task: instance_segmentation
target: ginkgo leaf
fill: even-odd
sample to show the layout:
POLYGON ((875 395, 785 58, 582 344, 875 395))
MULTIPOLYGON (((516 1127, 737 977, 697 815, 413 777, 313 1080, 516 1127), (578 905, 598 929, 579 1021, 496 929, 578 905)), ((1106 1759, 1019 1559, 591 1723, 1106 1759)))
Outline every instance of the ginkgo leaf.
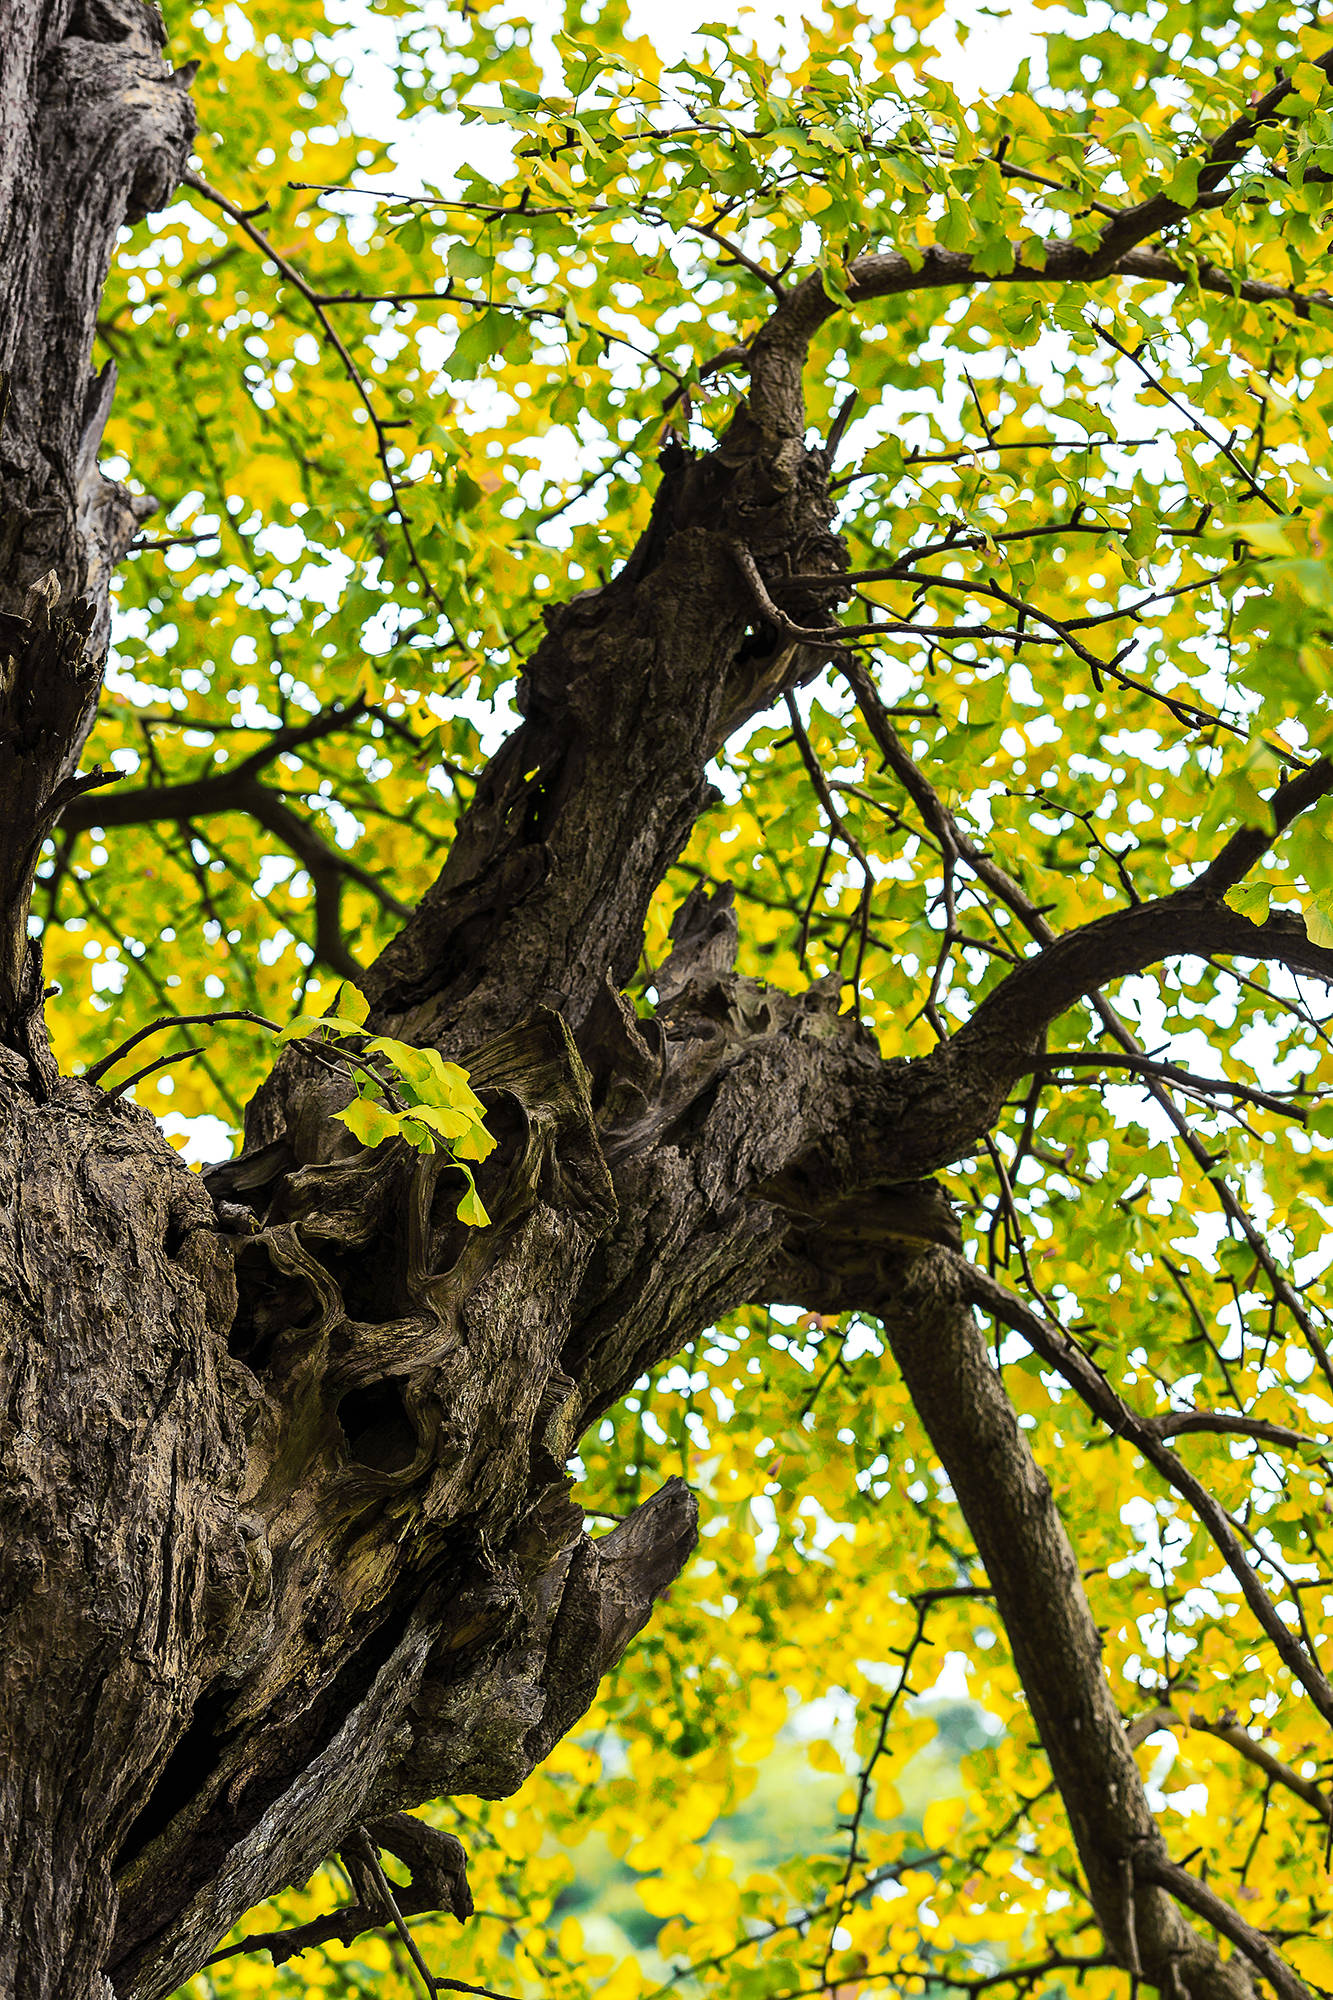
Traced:
POLYGON ((1264 882, 1244 882, 1232 886, 1226 893, 1226 902, 1240 914, 1256 924, 1265 922, 1269 913, 1272 886, 1264 882))
POLYGON ((411 1116, 413 1121, 425 1125, 449 1141, 458 1141, 473 1130, 472 1121, 466 1114, 455 1110, 422 1103, 414 1105, 411 1116))
POLYGON ((357 1097, 348 1105, 334 1114, 362 1144, 372 1148, 400 1135, 402 1124, 400 1117, 385 1109, 368 1097, 357 1097))
POLYGON ((490 1217, 478 1193, 472 1176, 468 1172, 466 1189, 458 1205, 457 1214, 459 1219, 470 1226, 480 1228, 489 1227, 490 1217))
POLYGON ((452 1150, 457 1158, 479 1163, 485 1161, 496 1148, 498 1141, 485 1127, 474 1120, 470 1120, 464 1133, 454 1141, 452 1150))
POLYGON ((927 1847, 939 1847, 948 1845, 957 1833, 966 1815, 965 1802, 960 1798, 945 1797, 932 1800, 926 1808, 922 1824, 922 1837, 927 1847))
POLYGON ((341 1024, 352 1023, 363 1027, 369 1012, 369 1001, 366 995, 349 982, 344 982, 339 989, 329 1015, 323 1018, 335 1017, 341 1024))
POLYGON ((1306 932, 1313 944, 1326 948, 1333 946, 1333 890, 1329 890, 1312 899, 1303 909, 1306 932))
POLYGON ((299 1016, 285 1024, 276 1037, 279 1044, 316 1035, 322 1030, 338 1034, 363 1035, 367 1032, 354 1017, 331 1014, 318 1016, 306 1015, 299 1016))

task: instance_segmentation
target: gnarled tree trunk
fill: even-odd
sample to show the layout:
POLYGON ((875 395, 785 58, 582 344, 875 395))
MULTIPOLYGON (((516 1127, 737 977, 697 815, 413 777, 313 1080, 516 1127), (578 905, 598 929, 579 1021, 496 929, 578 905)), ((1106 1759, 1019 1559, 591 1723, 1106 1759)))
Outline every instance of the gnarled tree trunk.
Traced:
MULTIPOLYGON (((157 13, 139 0, 4 0, 0 7, 0 334, 8 402, 0 449, 0 1117, 0 1609, 0 1988, 34 2000, 155 2000, 190 1975, 243 1912, 409 1805, 453 1791, 507 1795, 573 1724, 693 1547, 694 1502, 672 1482, 608 1537, 588 1539, 564 1468, 581 1432, 639 1376, 738 1303, 774 1299, 904 1313, 898 1351, 946 1462, 965 1449, 945 1420, 940 1356, 976 1370, 952 1296, 911 1277, 921 1251, 958 1241, 947 1205, 923 1177, 970 1149, 1038 1055, 1045 1023, 1096 982, 1188 945, 1225 950, 1231 914, 1204 894, 1094 924, 1021 968, 936 1057, 889 1065, 828 986, 789 998, 731 973, 735 928, 725 896, 692 898, 680 914, 656 1021, 638 1021, 618 990, 637 962, 648 901, 709 797, 705 767, 730 730, 820 669, 830 649, 809 637, 841 595, 824 454, 805 445, 800 362, 823 306, 807 288, 754 346, 752 395, 712 457, 668 453, 650 528, 617 579, 560 610, 523 676, 523 723, 484 775, 438 881, 367 980, 376 1026, 465 1061, 501 1145, 478 1175, 492 1227, 461 1227, 454 1170, 395 1143, 365 1152, 332 1116, 352 1095, 349 1076, 297 1045, 251 1106, 243 1154, 202 1180, 184 1169, 146 1114, 55 1071, 42 1025, 41 955, 26 937, 27 899, 43 835, 98 774, 78 773, 105 655, 109 577, 146 508, 96 470, 113 378, 89 371, 94 314, 118 226, 166 199, 183 170, 193 128, 186 78, 168 70, 157 13), (796 574, 820 578, 773 615, 766 584, 796 574)), ((1097 1772, 1062 1750, 1059 1703, 1034 1701, 1057 1771, 1071 1770, 1092 1891, 1113 1949, 1161 1985, 1184 1950, 1195 1998, 1249 1990, 1113 1843, 1152 1838, 1135 1799, 1104 1824, 1084 1808, 1097 1772)), ((955 1479, 964 1508, 983 1518, 1008 1491, 1033 1591, 1046 1596, 1101 1727, 1112 1710, 1057 1528, 995 1411, 977 1416, 992 1485, 955 1479)), ((1327 972, 1331 960, 1288 932, 1273 931, 1273 954, 1327 972)), ((1105 1767, 1133 1789, 1133 1759, 1109 1754, 1105 1767)))

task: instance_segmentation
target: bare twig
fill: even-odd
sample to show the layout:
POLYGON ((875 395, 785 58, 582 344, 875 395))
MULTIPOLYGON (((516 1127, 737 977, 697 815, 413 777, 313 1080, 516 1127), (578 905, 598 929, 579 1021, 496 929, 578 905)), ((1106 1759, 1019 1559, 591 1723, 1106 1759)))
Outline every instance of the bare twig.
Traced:
POLYGON ((393 497, 393 504, 411 564, 432 604, 443 614, 444 604, 422 562, 400 492, 400 483, 390 457, 391 437, 359 368, 330 318, 316 290, 253 222, 250 211, 244 210, 197 175, 188 171, 183 177, 183 183, 227 214, 307 301, 325 337, 339 358, 371 425, 383 474, 393 497))
POLYGON ((276 1031, 279 1025, 263 1015, 247 1010, 229 1010, 188 1016, 164 1016, 138 1030, 114 1050, 81 1073, 81 1080, 88 1083, 96 1083, 135 1047, 154 1034, 176 1028, 241 1021, 252 1023, 276 1031))
POLYGON ((800 756, 824 812, 833 830, 857 861, 862 872, 862 886, 858 912, 862 936, 862 942, 853 983, 854 989, 859 989, 859 975, 864 952, 865 926, 867 922, 874 878, 869 859, 862 844, 839 812, 822 769, 811 745, 794 698, 789 693, 785 698, 785 704, 800 756))
POLYGON ((188 1045, 184 1050, 163 1056, 133 1073, 126 1079, 106 1093, 103 1103, 110 1103, 120 1098, 136 1084, 158 1071, 173 1066, 201 1053, 200 1045, 188 1045))
POLYGON ((1123 1069, 1140 1076, 1155 1078, 1187 1091, 1208 1096, 1227 1095, 1305 1123, 1305 1112, 1289 1099, 1297 1093, 1287 1095, 1271 1093, 1226 1079, 1213 1079, 1199 1076, 1172 1063, 1159 1061, 1143 1055, 1060 1051, 1043 1056, 1040 1067, 1043 1072, 1085 1067, 1123 1069))

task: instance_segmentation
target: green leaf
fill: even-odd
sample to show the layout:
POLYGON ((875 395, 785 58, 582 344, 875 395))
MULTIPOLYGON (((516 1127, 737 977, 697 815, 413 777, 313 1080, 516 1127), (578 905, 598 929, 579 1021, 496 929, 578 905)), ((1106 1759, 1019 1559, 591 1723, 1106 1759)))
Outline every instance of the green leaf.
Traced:
POLYGON ((315 1035, 322 1030, 348 1035, 363 1035, 367 1032, 359 1021, 349 1016, 327 1014, 319 1016, 305 1015, 296 1017, 280 1030, 276 1039, 281 1044, 315 1035))
POLYGON ((376 1035, 367 1042, 367 1052, 384 1055, 399 1075, 414 1082, 427 1080, 432 1075, 430 1057, 434 1053, 397 1039, 376 1035))
POLYGON ((369 1011, 369 999, 348 980, 340 986, 333 1005, 340 1020, 360 1025, 366 1021, 369 1011))
POLYGON ((389 1140, 401 1135, 402 1120, 400 1115, 390 1112, 369 1097, 358 1097, 334 1115, 364 1145, 372 1149, 389 1140))
POLYGON ((1264 882, 1243 882, 1228 890, 1225 897, 1227 904, 1256 925, 1265 922, 1269 914, 1271 894, 1271 885, 1264 882))
POLYGON ((493 267, 493 258, 480 251, 475 245, 460 242, 452 245, 448 254, 447 263, 450 276, 463 283, 483 280, 489 277, 493 267))
POLYGON ((1333 891, 1325 891, 1315 897, 1306 905, 1303 913, 1307 935, 1312 943, 1321 948, 1333 947, 1333 891))
POLYGON ((459 1203, 457 1211, 458 1218, 469 1226, 480 1228, 489 1226, 491 1219, 477 1191, 474 1179, 466 1167, 460 1167, 467 1177, 467 1187, 459 1203))
POLYGON ((451 1142, 462 1138, 472 1131, 472 1122, 465 1113, 424 1103, 419 1103, 413 1107, 412 1118, 451 1142))
POLYGON ((1286 523, 1269 517, 1251 521, 1238 521, 1214 524, 1211 531, 1218 536, 1229 540, 1242 539, 1267 554, 1276 556, 1291 555, 1294 551, 1286 523))
POLYGON ((456 1158, 482 1163, 495 1150, 498 1143, 482 1123, 474 1121, 469 1126, 467 1133, 454 1142, 452 1149, 456 1158))
POLYGON ((1167 199, 1186 209, 1192 207, 1197 197, 1198 181, 1203 161, 1198 155, 1180 160, 1161 189, 1167 199))

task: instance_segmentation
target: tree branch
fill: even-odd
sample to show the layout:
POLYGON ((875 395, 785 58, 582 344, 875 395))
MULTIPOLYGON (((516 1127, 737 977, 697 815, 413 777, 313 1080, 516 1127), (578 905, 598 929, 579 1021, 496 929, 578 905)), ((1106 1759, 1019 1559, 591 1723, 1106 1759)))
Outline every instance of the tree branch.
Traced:
POLYGON ((1183 1091, 1207 1098, 1228 1096, 1304 1122, 1304 1111, 1287 1096, 1279 1095, 1223 1078, 1203 1077, 1172 1063, 1132 1054, 1115 1055, 1101 1052, 1055 1051, 1042 1056, 1040 1072, 1054 1075, 1062 1070, 1091 1068, 1124 1069, 1133 1074, 1172 1084, 1183 1091))
POLYGON ((1190 1728, 1209 1734, 1231 1747, 1275 1782, 1280 1784, 1315 1810, 1326 1824, 1333 1824, 1333 1803, 1319 1787, 1276 1756, 1238 1724, 1211 1721, 1193 1710, 1188 1719, 1190 1728))
MULTIPOLYGON (((366 1823, 356 1831, 374 1848, 386 1849, 408 1863, 411 1873, 407 1886, 393 1891, 398 1916, 405 1917, 446 1910, 461 1924, 474 1913, 463 1845, 454 1835, 434 1828, 404 1812, 366 1823)), ((305 1951, 334 1940, 348 1946, 367 1931, 383 1928, 394 1919, 378 1898, 344 1906, 299 1926, 249 1935, 211 1954, 204 1963, 211 1966, 238 1955, 266 1951, 276 1967, 305 1951)), ((489 1993, 438 1977, 433 1984, 454 1991, 489 1993)), ((498 1994, 489 2000, 507 2000, 498 1994)))
POLYGON ((874 1302, 918 1412, 947 1473, 980 1554, 1028 1701, 1067 1812, 1097 1917, 1111 1951, 1123 1966, 1170 1994, 1182 1987, 1196 2000, 1247 2000, 1254 1989, 1240 1962, 1221 1960, 1214 1945, 1185 1922, 1162 1887, 1181 1895, 1180 1875, 1169 1862, 1102 1665, 1100 1642, 1074 1554, 1050 1491, 1013 1412, 968 1303, 969 1264, 948 1250, 937 1248, 904 1265, 891 1293, 874 1302))
POLYGON ((1219 898, 1239 882, 1301 813, 1333 791, 1333 762, 1323 756, 1294 775, 1281 780, 1269 802, 1273 819, 1270 828, 1244 826, 1231 836, 1212 862, 1190 885, 1194 892, 1219 898))
POLYGON ((153 1035, 168 1030, 197 1025, 211 1025, 239 1021, 255 1024, 276 1032, 280 1024, 249 1010, 229 1010, 204 1014, 163 1016, 141 1028, 108 1054, 81 1073, 86 1083, 96 1083, 134 1048, 153 1035))
POLYGON ((1135 1856, 1135 1879, 1159 1883, 1175 1898, 1230 1940, 1271 1984, 1283 2000, 1313 2000, 1309 1990, 1272 1945, 1268 1938, 1249 1924, 1205 1883, 1158 1851, 1135 1856))
POLYGON ((1076 1001, 1112 981, 1144 970, 1165 959, 1191 955, 1277 962, 1333 984, 1333 950, 1312 944, 1299 917, 1281 912, 1256 925, 1226 905, 1192 886, 1174 895, 1125 909, 1063 935, 1010 972, 986 998, 949 1044, 956 1061, 966 1052, 980 1061, 1006 1063, 1006 1045, 1021 1066, 1011 1071, 1011 1079, 1030 1070, 1041 1059, 1040 1040, 1048 1025, 1076 1001))
MULTIPOLYGON (((1086 249, 1066 239, 1046 239, 1023 254, 1011 247, 1012 267, 1001 272, 979 270, 970 254, 929 245, 912 259, 897 251, 879 252, 856 259, 846 271, 846 294, 853 304, 926 289, 998 284, 1069 285, 1116 276, 1139 277, 1170 283, 1198 282, 1202 289, 1250 297, 1256 303, 1273 303, 1273 287, 1258 288, 1207 263, 1195 272, 1142 245, 1166 227, 1212 205, 1210 198, 1238 163, 1261 127, 1277 121, 1278 108, 1291 94, 1290 85, 1282 79, 1244 117, 1233 122, 1208 148, 1198 177, 1196 201, 1184 206, 1161 194, 1111 214, 1094 245, 1086 249)), ((800 434, 804 408, 801 375, 810 342, 821 326, 843 309, 815 271, 790 289, 748 347, 752 410, 760 422, 783 434, 800 434)), ((1281 300, 1306 318, 1314 307, 1330 306, 1327 294, 1283 294, 1281 300)), ((1326 54, 1316 64, 1327 76, 1333 73, 1333 54, 1326 54)))
POLYGON ((1327 1824, 1333 1824, 1333 1802, 1310 1780, 1302 1776, 1236 1722, 1213 1722, 1196 1710, 1183 1717, 1167 1702, 1127 1724, 1127 1738, 1135 1747, 1158 1729, 1176 1731, 1188 1729, 1209 1735, 1233 1748, 1274 1783, 1279 1784, 1312 1807, 1327 1824))
POLYGON ((325 838, 310 821, 299 816, 276 790, 260 781, 260 773, 279 758, 360 721, 370 711, 363 700, 344 706, 336 705, 302 723, 277 730, 259 747, 226 770, 174 784, 123 789, 95 802, 81 796, 65 808, 61 821, 66 831, 76 835, 97 827, 134 826, 172 820, 188 829, 192 821, 231 812, 244 814, 265 828, 302 863, 310 878, 315 902, 315 955, 342 977, 359 983, 364 971, 347 948, 341 929, 340 906, 343 883, 352 880, 368 891, 386 911, 405 920, 412 912, 377 875, 325 838))
POLYGON ((1277 1605, 1260 1584, 1240 1536, 1223 1507, 1167 1446, 1154 1420, 1139 1417, 1116 1392, 1109 1381, 1063 1328, 1042 1316, 975 1266, 962 1264, 955 1280, 966 1298, 1002 1324, 1019 1333, 1115 1435, 1127 1439, 1191 1508, 1215 1543, 1260 1626, 1295 1679, 1305 1688, 1324 1720, 1333 1722, 1333 1689, 1318 1662, 1280 1616, 1277 1605))
MULTIPOLYGON (((953 817, 901 743, 874 684, 860 662, 847 655, 840 664, 887 768, 894 772, 944 853, 955 852, 1043 947, 1055 942, 1056 934, 1042 909, 994 860, 979 849, 953 817)), ((1146 1085, 1214 1192, 1229 1222, 1240 1230, 1272 1286, 1303 1335, 1329 1386, 1333 1389, 1333 1364, 1300 1298, 1275 1261, 1265 1237, 1221 1174, 1207 1148, 1193 1131, 1163 1081, 1151 1078, 1146 1085)), ((1110 1001, 1098 990, 1087 996, 1110 1036, 1129 1054, 1142 1057, 1145 1051, 1110 1001)), ((1261 855, 1271 836, 1253 835, 1237 859, 1261 855)))

